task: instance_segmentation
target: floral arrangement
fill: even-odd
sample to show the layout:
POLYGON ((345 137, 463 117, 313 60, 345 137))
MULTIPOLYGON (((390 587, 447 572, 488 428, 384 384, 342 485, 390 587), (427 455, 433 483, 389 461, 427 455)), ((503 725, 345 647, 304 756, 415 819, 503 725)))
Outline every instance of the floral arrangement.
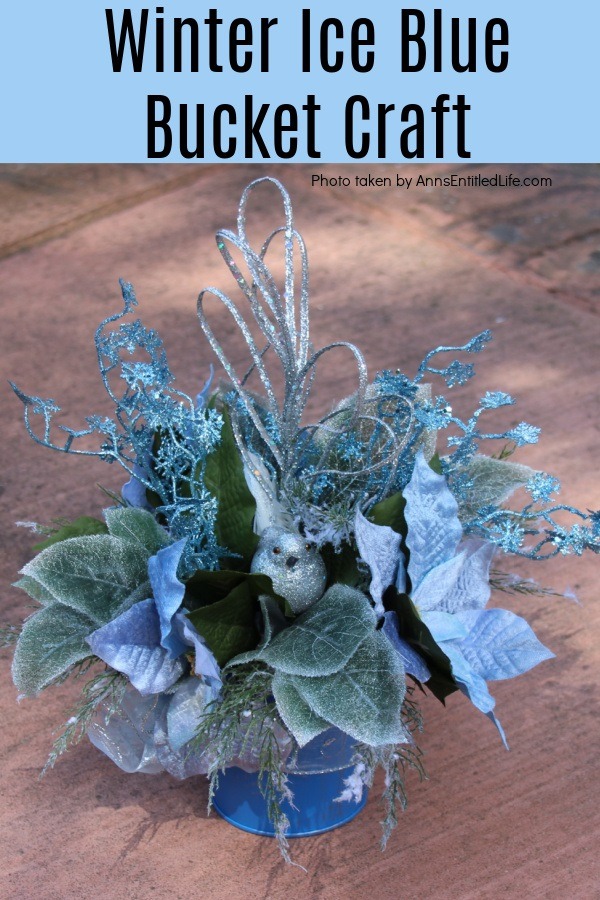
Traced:
POLYGON ((385 771, 384 844, 405 801, 404 778, 408 766, 423 771, 415 734, 422 726, 416 692, 429 690, 439 699, 460 690, 504 735, 487 682, 516 676, 552 656, 521 616, 487 605, 492 591, 549 593, 546 589, 503 572, 500 560, 508 553, 533 559, 600 549, 600 516, 552 501, 560 486, 554 477, 513 461, 513 450, 538 440, 539 429, 523 423, 502 432, 487 429, 488 413, 515 402, 506 392, 486 392, 471 417, 463 421, 430 382, 442 379, 449 388, 469 381, 474 368, 453 355, 480 353, 492 336, 485 331, 461 346, 441 346, 427 355, 412 379, 399 371, 381 371, 370 382, 362 354, 353 344, 339 341, 315 352, 309 338, 307 255, 284 187, 271 178, 251 183, 241 198, 237 232, 218 231, 216 243, 244 298, 243 308, 216 288, 201 292, 198 303, 199 322, 226 375, 213 388, 213 372, 195 399, 177 391, 159 335, 130 318, 137 304, 132 285, 122 282, 123 311, 105 320, 94 334, 101 377, 115 408, 114 418, 89 417, 80 431, 53 422, 55 402, 14 390, 23 403, 27 430, 37 443, 67 453, 94 456, 123 467, 129 476, 120 496, 111 495, 103 521, 87 516, 38 530, 45 536, 16 584, 42 607, 6 636, 14 641, 13 679, 21 695, 30 697, 70 676, 85 678, 82 701, 54 745, 48 764, 85 735, 126 772, 168 772, 180 779, 206 773, 214 790, 222 772, 233 765, 256 773, 286 859, 288 778, 299 750, 334 726, 351 738, 355 756, 339 802, 358 802, 378 766, 385 771), (321 357, 336 350, 352 355, 358 388, 315 423, 305 423, 305 409, 321 357), (249 245, 245 214, 251 192, 266 184, 280 191, 285 217, 257 252, 249 245), (246 374, 237 373, 211 329, 204 306, 208 293, 220 300, 243 336, 252 361, 246 374), (280 285, 266 263, 281 247, 285 274, 280 285), (506 502, 518 487, 526 491, 526 505, 514 510, 506 502), (480 443, 501 442, 496 455, 483 455, 480 443))

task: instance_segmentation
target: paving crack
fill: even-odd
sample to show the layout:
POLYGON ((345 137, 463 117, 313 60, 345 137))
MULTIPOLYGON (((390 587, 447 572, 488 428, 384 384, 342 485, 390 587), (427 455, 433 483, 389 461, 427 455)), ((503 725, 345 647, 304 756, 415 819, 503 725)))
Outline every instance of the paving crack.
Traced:
POLYGON ((0 245, 0 260, 28 250, 74 232, 99 220, 131 208, 195 183, 210 174, 214 167, 211 163, 200 166, 191 164, 186 171, 170 179, 113 199, 42 229, 23 236, 16 240, 0 245))

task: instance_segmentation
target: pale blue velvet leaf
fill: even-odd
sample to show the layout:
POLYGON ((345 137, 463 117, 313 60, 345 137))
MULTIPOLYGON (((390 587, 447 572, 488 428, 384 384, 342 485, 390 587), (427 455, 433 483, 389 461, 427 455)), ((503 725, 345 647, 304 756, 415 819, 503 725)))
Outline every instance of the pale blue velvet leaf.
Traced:
POLYGON ((453 674, 462 692, 466 695, 476 708, 483 712, 493 723, 496 727, 506 748, 508 747, 504 731, 494 712, 495 700, 489 692, 487 685, 483 677, 475 672, 454 642, 445 642, 441 648, 450 661, 453 674))
POLYGON ((466 554, 462 552, 438 565, 430 571, 413 591, 411 595, 413 601, 421 614, 431 611, 447 611, 445 608, 447 599, 454 591, 455 586, 460 578, 461 571, 466 560, 466 554))
POLYGON ((143 468, 136 463, 134 463, 132 476, 129 481, 124 484, 121 490, 121 496, 130 507, 142 509, 149 511, 152 509, 151 504, 147 501, 146 487, 140 479, 146 478, 146 474, 143 468))
POLYGON ((413 675, 420 683, 425 683, 431 676, 429 669, 420 655, 400 636, 398 628, 398 618, 396 612, 389 611, 384 614, 384 623, 381 630, 399 655, 402 661, 404 668, 408 674, 413 675))
POLYGON ((458 616, 449 613, 438 611, 431 611, 422 613, 422 620, 427 627, 435 641, 439 644, 443 641, 457 640, 461 640, 467 636, 468 632, 467 626, 461 622, 458 616))
POLYGON ((509 750, 510 748, 508 744, 505 732, 500 722, 493 711, 486 713, 487 718, 494 724, 498 731, 505 748, 509 750))
POLYGON ((434 472, 426 461, 423 453, 419 452, 416 457, 414 470, 410 480, 404 491, 406 501, 405 516, 408 527, 407 543, 410 553, 408 570, 414 592, 428 572, 453 557, 462 534, 457 512, 457 503, 449 489, 444 477, 434 472))
POLYGON ((524 673, 543 661, 554 657, 553 653, 540 642, 525 619, 507 610, 501 609, 490 609, 479 611, 465 611, 456 616, 468 628, 468 634, 460 643, 460 650, 474 672, 487 680, 501 680, 511 678, 524 673))
POLYGON ((123 614, 88 636, 87 641, 94 654, 113 668, 127 675, 131 682, 143 696, 160 693, 174 684, 184 672, 184 661, 172 658, 169 652, 160 645, 160 623, 154 600, 149 599, 134 605, 123 614))
POLYGON ((337 672, 326 677, 308 677, 296 676, 292 678, 294 686, 314 713, 357 740, 372 746, 410 742, 410 737, 402 724, 401 712, 405 691, 405 680, 403 667, 398 654, 380 631, 374 631, 364 640, 350 660, 337 672))
POLYGON ((185 645, 173 627, 173 619, 176 613, 180 609, 185 593, 185 586, 177 577, 177 569, 185 544, 185 538, 159 551, 148 560, 148 570, 153 594, 160 621, 160 644, 176 658, 185 650, 185 645))
POLYGON ((296 740, 299 746, 303 747, 318 735, 331 727, 329 723, 314 712, 312 710, 295 687, 293 677, 276 672, 272 682, 272 690, 278 711, 284 723, 296 740))
POLYGON ((376 623, 375 613, 367 597, 361 592, 348 586, 335 584, 323 596, 287 628, 279 633, 256 657, 279 671, 292 675, 321 676, 330 675, 343 667, 366 636, 374 631, 376 623))
POLYGON ((384 590, 393 583, 398 568, 401 536, 389 526, 381 526, 368 521, 361 512, 357 510, 354 524, 356 541, 360 557, 369 567, 371 574, 370 592, 375 604, 375 611, 378 617, 383 616, 384 612, 382 597, 384 590))
POLYGON ((161 549, 172 543, 171 539, 164 528, 160 526, 152 514, 142 509, 136 509, 128 507, 116 507, 104 510, 104 515, 110 534, 136 544, 150 556, 154 555, 161 549))
POLYGON ((109 717, 102 711, 97 714, 96 718, 87 730, 88 737, 92 744, 104 753, 126 773, 141 773, 154 774, 164 770, 156 754, 154 739, 154 729, 157 712, 166 704, 166 697, 143 697, 132 688, 128 688, 118 710, 109 717))
POLYGON ((461 548, 459 554, 430 571, 412 594, 413 601, 421 613, 435 610, 453 614, 466 609, 481 610, 490 599, 489 569, 495 550, 494 545, 484 541, 470 541, 461 548))

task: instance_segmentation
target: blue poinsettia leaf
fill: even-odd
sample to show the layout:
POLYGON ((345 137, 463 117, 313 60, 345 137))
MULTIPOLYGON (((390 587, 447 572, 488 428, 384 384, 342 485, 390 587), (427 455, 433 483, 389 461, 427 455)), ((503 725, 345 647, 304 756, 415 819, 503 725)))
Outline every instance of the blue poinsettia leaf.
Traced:
POLYGON ((194 666, 195 674, 209 681, 218 690, 221 685, 220 668, 215 657, 202 637, 190 621, 184 612, 178 612, 174 618, 174 624, 179 637, 186 646, 193 647, 195 659, 194 666))
POLYGON ((389 611, 384 614, 384 623, 381 630, 390 642, 401 658, 405 671, 423 683, 427 682, 431 676, 429 669, 422 658, 399 634, 399 626, 397 614, 393 611, 389 611))
POLYGON ((184 672, 184 662, 178 659, 173 659, 168 651, 160 645, 160 623, 154 600, 149 599, 138 603, 106 625, 91 633, 86 639, 94 654, 110 666, 126 675, 137 690, 144 696, 161 693, 174 684, 184 672))
POLYGON ((478 611, 465 611, 455 616, 468 628, 468 634, 460 643, 460 650, 474 672, 487 680, 500 680, 514 677, 527 671, 543 661, 554 657, 553 653, 540 642, 527 622, 521 617, 507 610, 499 609, 490 609, 478 611))
POLYGON ((358 549, 361 558, 368 565, 371 572, 370 592, 375 604, 375 611, 381 617, 384 611, 382 599, 382 595, 386 588, 394 582, 399 559, 401 536, 389 526, 383 525, 378 525, 368 521, 358 509, 355 519, 355 536, 358 549))
POLYGON ((408 572, 414 591, 430 571, 453 557, 462 534, 462 530, 458 516, 458 506, 443 476, 434 472, 425 459, 423 453, 419 452, 416 457, 414 470, 410 480, 404 491, 404 496, 406 501, 405 516, 408 528, 407 543, 410 553, 408 572))
POLYGON ((469 541, 458 555, 437 566, 426 575, 412 595, 413 601, 422 613, 433 610, 454 613, 468 609, 480 610, 486 605, 490 597, 489 568, 496 548, 487 541, 469 541))
POLYGON ((129 481, 124 484, 121 490, 121 496, 130 507, 142 509, 148 511, 152 509, 151 504, 147 501, 146 486, 141 480, 147 477, 144 469, 138 464, 134 462, 133 472, 129 481))
POLYGON ((170 652, 173 658, 180 656, 184 651, 186 646, 177 633, 173 621, 175 615, 181 607, 185 592, 185 586, 177 577, 177 570, 186 541, 183 539, 169 546, 164 548, 148 560, 148 572, 155 602, 160 622, 160 643, 162 647, 170 652))

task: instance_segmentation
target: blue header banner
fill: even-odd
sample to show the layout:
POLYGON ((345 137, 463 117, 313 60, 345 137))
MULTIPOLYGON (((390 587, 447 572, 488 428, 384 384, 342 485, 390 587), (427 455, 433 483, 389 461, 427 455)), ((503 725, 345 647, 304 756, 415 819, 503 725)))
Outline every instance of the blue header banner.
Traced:
POLYGON ((267 0, 251 4, 237 0, 163 0, 162 5, 66 0, 4 4, 0 37, 0 62, 3 120, 0 135, 0 162, 330 162, 599 162, 600 122, 598 112, 600 4, 587 0, 543 4, 513 0, 455 0, 406 4, 336 0, 315 4, 284 3, 267 0))

